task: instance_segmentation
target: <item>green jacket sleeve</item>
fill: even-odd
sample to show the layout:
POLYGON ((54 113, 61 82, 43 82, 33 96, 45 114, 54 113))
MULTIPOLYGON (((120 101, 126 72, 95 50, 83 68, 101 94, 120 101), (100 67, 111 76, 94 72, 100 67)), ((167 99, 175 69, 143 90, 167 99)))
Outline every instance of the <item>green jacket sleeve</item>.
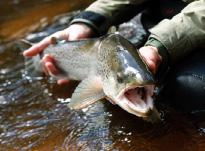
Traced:
MULTIPOLYGON (((91 4, 86 10, 88 11, 92 11, 99 14, 106 16, 108 18, 112 18, 112 20, 114 16, 116 16, 121 17, 116 14, 119 14, 124 8, 125 10, 125 7, 133 5, 137 5, 141 4, 147 0, 97 0, 97 1, 91 4)), ((118 19, 120 19, 119 17, 118 19)))
POLYGON ((184 8, 179 14, 175 16, 170 20, 166 19, 160 22, 160 23, 150 30, 151 34, 150 38, 152 38, 156 39, 161 42, 168 52, 170 57, 171 63, 173 63, 191 52, 194 48, 199 47, 204 47, 205 37, 205 0, 200 0, 191 3, 184 8))
POLYGON ((71 24, 78 22, 84 23, 88 25, 94 29, 98 34, 104 34, 111 25, 115 25, 120 23, 126 19, 130 19, 133 15, 142 10, 144 4, 145 5, 147 4, 143 3, 149 0, 98 0, 93 3, 87 8, 78 16, 75 17, 74 20, 72 20, 71 24), (138 6, 137 8, 135 7, 138 6))

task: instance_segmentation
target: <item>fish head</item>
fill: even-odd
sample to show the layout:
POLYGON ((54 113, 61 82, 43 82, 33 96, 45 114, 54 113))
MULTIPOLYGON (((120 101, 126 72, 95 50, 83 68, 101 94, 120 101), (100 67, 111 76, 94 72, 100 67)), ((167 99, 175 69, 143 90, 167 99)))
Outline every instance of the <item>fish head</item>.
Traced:
POLYGON ((130 113, 149 121, 154 122, 158 121, 160 119, 160 115, 154 106, 153 95, 154 94, 155 82, 152 74, 133 44, 121 36, 114 34, 115 35, 110 35, 110 37, 104 40, 104 41, 101 45, 106 48, 109 48, 108 52, 103 52, 107 54, 107 58, 103 60, 105 60, 104 64, 103 88, 104 92, 109 100, 113 103, 118 105, 125 110, 130 113))

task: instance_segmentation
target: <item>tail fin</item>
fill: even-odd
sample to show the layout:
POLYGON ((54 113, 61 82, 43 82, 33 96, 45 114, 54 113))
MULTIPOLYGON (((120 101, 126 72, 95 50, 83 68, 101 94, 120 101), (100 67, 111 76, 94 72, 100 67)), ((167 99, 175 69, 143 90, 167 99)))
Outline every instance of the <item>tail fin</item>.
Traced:
MULTIPOLYGON (((25 57, 25 71, 26 71, 28 76, 35 77, 40 77, 38 76, 42 75, 42 71, 43 71, 41 66, 40 61, 41 60, 40 55, 37 55, 33 57, 25 57)), ((29 48, 34 44, 26 40, 22 39, 21 40, 17 42, 17 45, 19 49, 23 52, 25 50, 29 48)))

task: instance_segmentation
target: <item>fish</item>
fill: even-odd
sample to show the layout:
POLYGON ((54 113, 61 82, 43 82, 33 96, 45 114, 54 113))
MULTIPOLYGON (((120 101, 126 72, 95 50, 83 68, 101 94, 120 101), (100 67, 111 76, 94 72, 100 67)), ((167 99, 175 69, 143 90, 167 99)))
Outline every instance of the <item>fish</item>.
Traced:
MULTIPOLYGON (((48 54, 55 58, 55 63, 60 72, 59 76, 55 76, 55 78, 61 78, 65 77, 74 80, 81 81, 74 91, 71 97, 70 103, 68 103, 68 107, 72 110, 77 110, 82 109, 104 98, 117 105, 129 113, 142 118, 147 121, 153 122, 157 122, 161 120, 159 111, 155 107, 153 98, 155 86, 154 76, 140 55, 139 52, 133 44, 117 33, 112 33, 97 38, 93 38, 73 41, 65 41, 52 37, 52 44, 45 48, 43 52, 37 56, 31 58, 33 66, 37 69, 40 69, 40 65, 36 67, 43 55, 48 54)), ((20 45, 25 49, 33 45, 24 39, 20 45)))

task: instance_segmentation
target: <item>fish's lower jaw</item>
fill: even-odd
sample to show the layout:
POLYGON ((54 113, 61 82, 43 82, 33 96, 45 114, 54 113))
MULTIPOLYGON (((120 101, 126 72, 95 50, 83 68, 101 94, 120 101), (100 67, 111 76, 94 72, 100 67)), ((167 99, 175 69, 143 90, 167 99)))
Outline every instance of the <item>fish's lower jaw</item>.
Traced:
POLYGON ((160 114, 156 108, 154 107, 148 108, 150 107, 146 108, 139 108, 138 106, 138 108, 128 105, 130 106, 125 107, 125 105, 121 105, 117 104, 122 108, 131 114, 132 114, 138 117, 143 119, 144 120, 148 122, 155 123, 159 123, 161 121, 161 117, 160 114))
POLYGON ((154 89, 154 87, 150 86, 146 87, 138 87, 132 88, 122 91, 118 97, 116 97, 115 102, 117 104, 123 109, 130 113, 142 118, 146 121, 148 121, 154 123, 159 122, 161 118, 160 119, 160 115, 156 108, 154 106, 154 102, 152 97, 154 89))
POLYGON ((152 109, 147 112, 145 117, 143 117, 144 120, 152 123, 158 123, 162 121, 160 114, 156 108, 154 108, 152 109))
POLYGON ((152 107, 145 106, 141 107, 142 106, 136 106, 138 105, 134 104, 128 100, 126 99, 128 98, 121 96, 123 97, 121 97, 115 100, 118 100, 114 102, 121 107, 123 109, 129 113, 130 113, 138 117, 144 118, 148 118, 146 117, 150 114, 148 114, 152 109, 152 107))

